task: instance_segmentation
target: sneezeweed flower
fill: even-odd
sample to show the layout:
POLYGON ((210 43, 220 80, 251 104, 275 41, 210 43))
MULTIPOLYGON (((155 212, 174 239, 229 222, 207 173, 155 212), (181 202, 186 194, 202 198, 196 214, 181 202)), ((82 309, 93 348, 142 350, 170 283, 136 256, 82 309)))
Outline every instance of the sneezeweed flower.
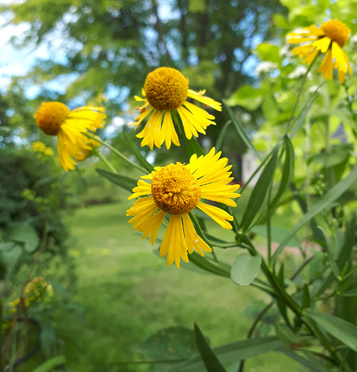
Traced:
POLYGON ((333 80, 333 68, 337 69, 340 83, 344 82, 347 71, 349 71, 350 76, 352 76, 352 70, 348 58, 342 49, 347 42, 351 31, 347 26, 338 20, 330 20, 322 24, 320 28, 318 28, 314 25, 304 28, 299 31, 291 32, 287 35, 287 39, 288 43, 293 44, 305 43, 304 45, 296 47, 292 50, 292 53, 299 56, 299 58, 304 58, 303 62, 309 65, 313 62, 316 56, 320 53, 324 53, 325 55, 318 72, 322 74, 327 80, 333 80))
POLYGON ((185 135, 189 140, 193 136, 198 137, 198 133, 206 134, 205 129, 210 125, 215 125, 214 121, 215 117, 204 110, 187 101, 187 98, 191 98, 217 110, 221 112, 221 104, 208 97, 204 96, 205 90, 196 92, 188 88, 188 80, 180 72, 175 69, 166 67, 161 67, 148 74, 142 92, 144 99, 135 95, 135 100, 144 102, 142 106, 136 109, 140 111, 140 115, 136 117, 136 122, 129 125, 135 125, 135 130, 141 124, 144 119, 149 118, 143 130, 136 136, 143 139, 140 146, 149 145, 152 151, 154 145, 160 148, 164 141, 168 150, 171 146, 171 142, 180 147, 180 144, 174 124, 178 122, 176 116, 178 114, 182 121, 185 135))
MULTIPOLYGON (((84 144, 84 147, 79 149, 78 153, 76 154, 75 159, 79 162, 81 162, 88 158, 92 153, 94 149, 98 148, 100 145, 100 143, 91 138, 85 137, 83 144, 84 144)), ((94 136, 97 137, 99 136, 94 136)))
POLYGON ((150 235, 150 243, 154 245, 158 231, 166 215, 170 215, 168 226, 160 248, 161 257, 167 256, 167 262, 169 266, 175 261, 176 266, 180 267, 180 259, 188 262, 187 252, 191 254, 194 248, 203 257, 203 251, 211 253, 211 248, 198 236, 188 213, 197 207, 225 229, 233 229, 229 221, 234 220, 231 215, 219 208, 200 201, 205 199, 235 207, 236 203, 232 199, 240 197, 240 194, 233 193, 238 189, 240 185, 228 185, 233 179, 230 172, 231 166, 227 166, 228 158, 220 158, 221 152, 215 153, 214 147, 207 155, 198 157, 193 154, 188 165, 178 163, 156 168, 150 175, 141 178, 151 180, 151 184, 140 179, 129 199, 138 198, 133 206, 127 212, 127 216, 133 216, 128 223, 134 223, 133 230, 137 229, 143 233, 143 240, 150 235))
POLYGON ((53 151, 50 147, 46 147, 46 145, 40 141, 36 141, 31 144, 32 149, 37 155, 37 157, 43 161, 49 160, 47 159, 51 157, 55 154, 54 153, 53 151))
POLYGON ((105 117, 104 109, 100 107, 81 107, 71 111, 67 106, 59 102, 43 102, 34 116, 37 125, 41 128, 43 132, 49 135, 57 136, 58 142, 58 152, 59 158, 62 168, 66 171, 74 169, 76 164, 74 159, 81 149, 86 149, 85 143, 86 139, 85 134, 88 130, 94 132, 103 126, 105 117))

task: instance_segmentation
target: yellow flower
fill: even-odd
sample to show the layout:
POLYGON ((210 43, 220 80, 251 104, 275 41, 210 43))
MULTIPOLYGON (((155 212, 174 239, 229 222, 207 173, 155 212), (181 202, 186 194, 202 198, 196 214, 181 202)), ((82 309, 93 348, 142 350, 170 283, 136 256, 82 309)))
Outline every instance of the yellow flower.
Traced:
POLYGON ((83 107, 70 111, 67 106, 59 102, 43 102, 34 116, 37 125, 41 128, 43 132, 49 135, 57 136, 58 140, 58 152, 59 158, 62 168, 66 171, 69 169, 74 169, 76 163, 74 159, 81 148, 86 148, 85 142, 87 137, 82 133, 86 133, 88 130, 93 131, 103 126, 105 117, 104 109, 99 107, 83 107))
POLYGON ((178 113, 182 121, 185 135, 190 140, 193 134, 197 138, 199 133, 206 134, 205 129, 210 125, 215 125, 214 121, 215 117, 211 115, 204 110, 187 101, 187 97, 194 99, 221 112, 221 104, 208 97, 204 96, 205 90, 198 92, 188 89, 188 80, 178 71, 172 68, 165 67, 161 67, 148 74, 145 83, 142 93, 145 98, 135 96, 135 100, 144 102, 143 106, 136 108, 140 111, 140 115, 136 117, 136 122, 129 125, 136 125, 135 129, 139 126, 144 119, 149 118, 143 130, 136 136, 143 139, 140 146, 148 145, 152 150, 154 146, 160 148, 164 141, 168 150, 173 142, 177 146, 181 146, 174 126, 175 116, 178 113))
POLYGON ((347 26, 338 20, 330 20, 322 24, 320 28, 318 28, 314 25, 295 32, 290 32, 287 36, 288 43, 293 44, 305 43, 305 45, 296 47, 292 50, 292 54, 300 56, 298 58, 304 58, 303 62, 310 65, 318 54, 319 53, 326 53, 318 71, 322 73, 327 80, 333 80, 333 68, 338 69, 338 74, 340 83, 344 82, 347 70, 347 68, 351 77, 352 75, 352 70, 348 58, 342 49, 347 42, 351 31, 347 26))
POLYGON ((167 254, 167 262, 169 266, 175 261, 176 266, 180 267, 180 258, 188 262, 187 252, 191 254, 194 247, 199 254, 203 256, 202 250, 206 252, 211 252, 211 248, 199 237, 195 230, 188 213, 197 207, 212 218, 216 222, 226 229, 233 229, 228 221, 234 220, 231 215, 217 207, 202 202, 201 199, 205 199, 235 207, 236 203, 232 199, 241 195, 234 193, 240 185, 228 185, 233 179, 230 172, 231 166, 227 166, 228 158, 220 158, 221 152, 215 153, 214 147, 207 155, 198 157, 193 154, 188 165, 178 163, 156 168, 151 174, 142 178, 151 180, 151 184, 140 179, 129 199, 138 198, 133 206, 127 212, 127 216, 133 216, 128 223, 135 223, 133 228, 143 232, 143 240, 150 235, 150 243, 154 245, 159 228, 168 213, 170 216, 168 226, 159 251, 162 258, 167 254))
POLYGON ((85 137, 84 142, 84 147, 79 149, 75 157, 78 162, 81 162, 85 160, 91 153, 94 149, 99 147, 100 145, 100 143, 99 142, 87 137, 85 137))

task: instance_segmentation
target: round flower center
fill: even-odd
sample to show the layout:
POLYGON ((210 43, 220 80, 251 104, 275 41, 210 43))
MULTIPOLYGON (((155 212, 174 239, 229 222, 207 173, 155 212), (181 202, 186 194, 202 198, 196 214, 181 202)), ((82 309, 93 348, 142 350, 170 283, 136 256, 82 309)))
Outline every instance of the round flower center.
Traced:
POLYGON ((343 23, 338 20, 329 20, 321 25, 320 29, 325 33, 325 35, 333 41, 338 43, 341 48, 347 43, 351 30, 343 23))
POLYGON ((180 163, 175 163, 164 167, 156 173, 152 180, 151 187, 152 195, 155 202, 160 209, 170 214, 181 214, 188 213, 196 207, 200 200, 201 194, 201 190, 197 180, 185 166, 180 163))
POLYGON ((161 67, 148 74, 144 86, 145 96, 152 107, 160 111, 177 109, 179 107, 185 102, 188 92, 188 80, 178 71, 172 68, 161 67))
POLYGON ((61 125, 63 124, 68 117, 70 111, 66 105, 62 103, 58 102, 42 102, 40 107, 34 116, 36 120, 36 124, 41 128, 43 132, 49 135, 56 135, 59 133, 61 125))

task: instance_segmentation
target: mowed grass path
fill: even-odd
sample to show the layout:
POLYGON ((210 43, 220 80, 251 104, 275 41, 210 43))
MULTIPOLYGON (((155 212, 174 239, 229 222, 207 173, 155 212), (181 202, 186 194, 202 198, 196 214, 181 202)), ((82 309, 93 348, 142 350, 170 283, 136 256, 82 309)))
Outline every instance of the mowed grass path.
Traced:
MULTIPOLYGON (((171 326, 183 326, 192 329, 195 321, 214 346, 245 338, 252 321, 244 315, 244 309, 255 300, 269 301, 266 297, 253 287, 238 287, 231 280, 211 275, 204 275, 174 266, 168 267, 165 261, 153 253, 153 248, 148 240, 144 240, 132 230, 124 211, 132 205, 132 201, 117 204, 94 206, 78 210, 70 221, 74 243, 71 248, 75 255, 80 255, 75 259, 78 278, 76 294, 70 300, 83 304, 85 308, 85 319, 76 313, 64 313, 58 325, 60 336, 66 343, 66 356, 69 369, 76 372, 123 371, 143 371, 143 367, 133 367, 122 369, 110 367, 110 362, 139 361, 140 357, 135 351, 136 345, 161 329, 171 326)), ((272 352, 247 361, 245 372, 282 372, 305 371, 301 366, 277 352, 272 352)), ((232 262, 240 250, 217 250, 218 256, 227 262, 232 262)), ((216 236, 225 236, 230 233, 216 225, 213 231, 216 236)))

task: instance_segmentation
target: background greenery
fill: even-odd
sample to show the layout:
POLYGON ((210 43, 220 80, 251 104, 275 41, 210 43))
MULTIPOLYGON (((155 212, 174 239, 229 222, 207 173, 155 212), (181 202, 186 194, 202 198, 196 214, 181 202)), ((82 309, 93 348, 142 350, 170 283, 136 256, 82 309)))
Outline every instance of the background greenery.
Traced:
MULTIPOLYGON (((2 88, 0 111, 0 220, 2 235, 5 241, 9 222, 24 222, 33 227, 41 238, 46 225, 49 232, 45 253, 33 275, 42 275, 51 282, 55 292, 52 303, 33 310, 45 329, 41 352, 17 370, 28 371, 54 356, 65 354, 68 368, 75 371, 118 370, 118 366, 104 367, 112 361, 139 361, 148 357, 136 347, 153 333, 168 326, 184 326, 191 329, 195 320, 204 329, 213 346, 244 338, 257 310, 267 299, 252 288, 233 287, 229 280, 169 267, 152 253, 152 247, 129 229, 124 211, 132 204, 125 201, 128 194, 97 175, 98 160, 92 158, 79 165, 78 170, 64 175, 55 156, 45 161, 31 150, 31 143, 40 140, 56 151, 56 142, 39 131, 32 117, 42 100, 60 100, 72 108, 85 104, 105 105, 107 111, 109 128, 99 134, 130 157, 130 149, 121 132, 125 131, 135 141, 135 133, 127 127, 112 125, 119 115, 124 124, 131 123, 136 115, 132 96, 140 93, 147 73, 159 66, 170 66, 180 69, 196 90, 207 89, 207 95, 219 100, 225 97, 243 122, 258 150, 267 153, 285 129, 286 115, 291 111, 300 77, 291 75, 301 63, 281 50, 286 32, 297 27, 319 24, 327 18, 338 18, 347 23, 354 33, 357 29, 355 19, 356 1, 298 0, 269 1, 249 0, 236 1, 192 0, 152 1, 142 0, 70 1, 28 0, 20 4, 12 3, 1 7, 1 14, 10 25, 26 26, 26 30, 14 37, 10 43, 27 53, 43 47, 46 51, 23 76, 12 76, 9 85, 2 88), (273 67, 258 74, 255 69, 260 62, 272 62, 273 67), (25 198, 22 192, 27 189, 43 200, 25 198)), ((353 119, 348 111, 344 90, 354 95, 357 80, 349 79, 346 88, 327 83, 314 111, 309 116, 313 138, 323 138, 318 129, 325 121, 320 113, 330 114, 332 127, 336 129, 343 122, 349 142, 354 139, 353 119)), ((327 182, 322 159, 325 144, 317 139, 312 143, 310 160, 303 159, 307 132, 301 131, 294 140, 296 155, 296 182, 302 194, 306 193, 303 174, 306 164, 311 165, 317 181, 311 186, 316 200, 319 196, 314 187, 324 188, 327 182)), ((246 371, 304 371, 303 367, 273 353, 246 361, 246 371)), ((237 181, 241 178, 241 155, 247 147, 230 125, 222 147, 224 156, 229 157, 237 181)), ((274 226, 289 228, 303 216, 298 204, 290 198, 277 211, 280 217, 273 221, 274 226)), ((7 300, 19 292, 34 257, 27 255, 18 263, 11 279, 11 289, 5 293, 7 300)), ((165 149, 152 151, 140 150, 158 165, 184 159, 185 150, 183 146, 167 153, 165 149)), ((350 148, 337 147, 332 164, 343 170, 336 175, 336 183, 355 162, 350 148)), ((217 127, 209 127, 208 136, 198 140, 205 149, 212 146, 229 117, 225 111, 217 115, 217 127)), ((129 172, 132 178, 139 176, 102 148, 103 153, 123 175, 129 172)), ((245 207, 250 193, 248 189, 239 201, 238 218, 245 207)), ((298 263, 288 254, 285 258, 289 273, 298 263)), ((356 63, 355 44, 351 41, 348 48, 350 59, 356 63)), ((236 255, 228 251, 218 253, 231 264, 236 255)), ((125 365, 124 370, 148 370, 149 366, 125 365)), ((307 87, 311 89, 322 82, 320 77, 308 80, 307 87)), ((346 213, 355 210, 353 189, 346 213)), ((224 237, 225 232, 212 226, 214 234, 224 237)), ((256 241, 264 247, 267 241, 258 237, 256 241)))

